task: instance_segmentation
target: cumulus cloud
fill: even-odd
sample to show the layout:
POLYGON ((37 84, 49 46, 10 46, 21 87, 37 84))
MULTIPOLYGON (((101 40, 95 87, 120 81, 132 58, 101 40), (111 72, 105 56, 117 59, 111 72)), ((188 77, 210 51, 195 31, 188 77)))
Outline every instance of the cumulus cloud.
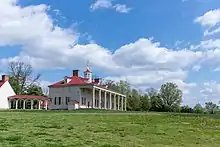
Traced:
MULTIPOLYGON (((141 38, 131 43, 128 43, 120 47, 113 52, 106 48, 94 43, 91 43, 83 45, 78 43, 80 33, 77 32, 70 28, 62 28, 56 25, 53 18, 48 13, 50 10, 48 6, 43 4, 34 6, 19 7, 16 0, 7 0, 5 1, 0 1, 0 46, 11 45, 9 46, 17 45, 21 46, 21 50, 20 54, 14 57, 0 59, 0 65, 6 65, 8 61, 20 60, 31 64, 35 69, 69 68, 79 68, 83 67, 86 61, 89 60, 93 68, 109 74, 108 78, 115 80, 123 79, 128 81, 136 88, 144 89, 148 87, 152 87, 159 88, 162 83, 170 81, 176 82, 183 91, 184 95, 184 102, 189 104, 197 103, 198 97, 202 97, 200 90, 199 85, 193 82, 186 82, 188 75, 188 70, 193 68, 199 62, 205 59, 214 60, 219 57, 214 54, 219 53, 216 51, 208 51, 180 49, 176 50, 164 47, 158 42, 153 41, 151 38, 141 38)), ((93 5, 94 8, 99 8, 99 5, 106 8, 120 6, 112 5, 112 2, 108 3, 103 2, 98 5, 93 5)), ((206 49, 209 46, 217 46, 220 44, 212 42, 203 44, 206 49)), ((46 85, 51 82, 41 81, 41 85, 46 85)), ((127 7, 123 6, 121 9, 127 7)))
POLYGON ((213 102, 217 104, 218 104, 219 100, 220 101, 219 97, 220 93, 220 84, 215 81, 211 81, 209 82, 205 82, 203 85, 204 88, 201 90, 200 91, 202 94, 203 101, 209 102, 211 98, 212 102, 213 102))
POLYGON ((109 9, 113 9, 118 12, 121 13, 127 13, 132 9, 128 7, 124 4, 113 4, 113 0, 97 0, 90 6, 91 10, 102 9, 100 8, 104 9, 102 8, 109 9))
POLYGON ((220 9, 214 9, 216 10, 211 10, 207 12, 201 16, 197 17, 195 20, 195 22, 200 24, 204 27, 205 27, 204 37, 205 36, 207 36, 216 34, 220 32, 220 9))

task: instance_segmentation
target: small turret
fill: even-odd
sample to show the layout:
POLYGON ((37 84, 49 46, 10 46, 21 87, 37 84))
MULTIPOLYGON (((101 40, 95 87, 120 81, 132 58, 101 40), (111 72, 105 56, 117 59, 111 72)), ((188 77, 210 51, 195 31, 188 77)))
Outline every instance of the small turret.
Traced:
POLYGON ((84 70, 84 78, 88 80, 88 83, 91 83, 92 81, 92 72, 89 67, 88 62, 87 65, 85 72, 84 70))

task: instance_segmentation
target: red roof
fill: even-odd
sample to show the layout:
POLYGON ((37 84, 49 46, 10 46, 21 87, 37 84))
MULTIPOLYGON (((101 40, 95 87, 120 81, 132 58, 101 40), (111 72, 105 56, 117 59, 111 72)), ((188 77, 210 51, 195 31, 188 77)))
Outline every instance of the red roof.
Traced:
POLYGON ((29 95, 13 95, 15 96, 10 96, 7 98, 15 98, 28 99, 45 99, 49 98, 45 96, 41 96, 29 95))
POLYGON ((0 81, 0 87, 4 85, 3 84, 6 82, 4 81, 0 81))
POLYGON ((48 86, 50 87, 59 87, 63 86, 78 85, 88 85, 99 84, 96 82, 88 83, 86 82, 88 79, 76 76, 68 77, 67 76, 65 77, 71 80, 67 83, 66 84, 64 80, 58 82, 51 85, 48 86))

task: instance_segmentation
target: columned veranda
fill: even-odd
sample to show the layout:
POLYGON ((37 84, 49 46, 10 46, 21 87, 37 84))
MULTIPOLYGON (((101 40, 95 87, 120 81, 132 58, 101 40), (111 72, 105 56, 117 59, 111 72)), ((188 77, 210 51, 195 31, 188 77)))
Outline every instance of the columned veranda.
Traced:
POLYGON ((11 96, 13 97, 9 97, 9 108, 12 109, 32 109, 30 110, 36 109, 40 110, 41 109, 46 109, 47 111, 48 105, 48 101, 45 97, 45 99, 43 99, 44 97, 37 98, 40 96, 36 96, 36 98, 32 97, 31 99, 30 96, 24 97, 26 96, 11 96))
POLYGON ((96 109, 100 109, 117 110, 126 111, 126 96, 109 90, 102 88, 94 86, 93 89, 93 94, 92 98, 93 100, 92 107, 96 109), (98 99, 97 97, 98 94, 98 99))

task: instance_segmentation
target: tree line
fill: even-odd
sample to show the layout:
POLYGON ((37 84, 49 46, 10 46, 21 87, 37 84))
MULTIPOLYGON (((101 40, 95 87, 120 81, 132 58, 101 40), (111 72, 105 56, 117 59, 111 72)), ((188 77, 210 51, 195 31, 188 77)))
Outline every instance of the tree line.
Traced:
POLYGON ((149 88, 144 91, 139 90, 134 88, 131 88, 130 84, 126 81, 120 80, 122 81, 116 82, 109 80, 104 80, 103 83, 105 83, 111 89, 119 92, 126 95, 127 97, 127 110, 130 111, 146 111, 167 112, 175 112, 188 113, 192 113, 211 114, 220 113, 220 107, 212 102, 207 102, 203 108, 201 104, 196 104, 192 109, 189 105, 181 106, 182 102, 182 92, 181 90, 176 83, 171 82, 167 82, 161 85, 160 89, 158 90, 157 90, 153 88, 149 88))

